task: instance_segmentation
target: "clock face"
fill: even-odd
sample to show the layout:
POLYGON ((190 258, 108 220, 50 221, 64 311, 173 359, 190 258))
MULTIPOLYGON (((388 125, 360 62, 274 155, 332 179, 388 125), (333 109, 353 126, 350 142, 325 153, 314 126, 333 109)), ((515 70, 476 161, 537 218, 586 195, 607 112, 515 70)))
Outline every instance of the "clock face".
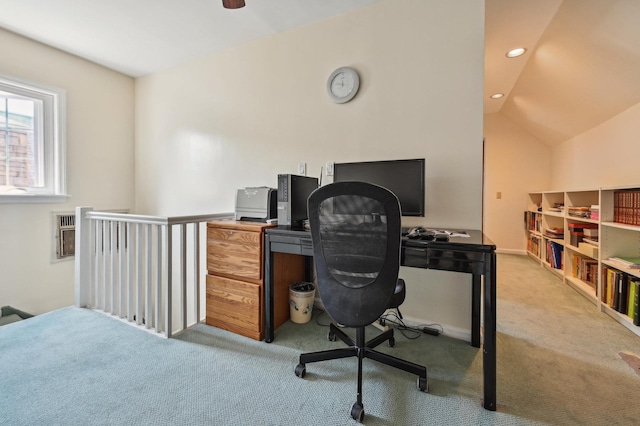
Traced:
POLYGON ((354 87, 354 79, 352 75, 348 73, 344 72, 339 72, 334 78, 331 83, 331 92, 336 96, 340 98, 344 98, 352 92, 354 87))
POLYGON ((359 86, 359 77, 357 71, 348 67, 342 67, 334 71, 329 78, 327 82, 327 90, 330 97, 335 103, 344 103, 350 101, 357 93, 359 86))

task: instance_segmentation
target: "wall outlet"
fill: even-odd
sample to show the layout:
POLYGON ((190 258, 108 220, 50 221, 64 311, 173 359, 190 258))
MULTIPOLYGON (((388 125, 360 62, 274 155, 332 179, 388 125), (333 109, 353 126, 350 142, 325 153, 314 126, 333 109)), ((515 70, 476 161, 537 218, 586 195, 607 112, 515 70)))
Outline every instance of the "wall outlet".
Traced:
POLYGON ((326 161, 325 168, 326 176, 333 176, 334 174, 334 162, 330 161, 328 161, 327 163, 326 161))
POLYGON ((306 163, 302 162, 300 163, 298 163, 298 174, 302 176, 306 176, 306 163))

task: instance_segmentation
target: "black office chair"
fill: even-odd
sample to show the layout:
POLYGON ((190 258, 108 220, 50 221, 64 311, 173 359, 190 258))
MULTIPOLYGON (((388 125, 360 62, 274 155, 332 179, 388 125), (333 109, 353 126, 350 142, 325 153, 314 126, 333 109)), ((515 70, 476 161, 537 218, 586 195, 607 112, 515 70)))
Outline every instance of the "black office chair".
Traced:
POLYGON ((391 328, 369 341, 365 342, 365 326, 373 323, 389 308, 398 307, 404 299, 405 292, 404 281, 399 279, 401 231, 399 202, 396 196, 388 190, 379 186, 362 182, 337 182, 318 188, 308 198, 308 209, 317 279, 318 292, 327 313, 340 325, 356 329, 356 340, 352 339, 334 324, 330 324, 329 340, 334 341, 337 337, 350 347, 302 354, 294 373, 299 377, 304 377, 307 363, 350 357, 354 356, 358 358, 357 400, 352 407, 351 416, 360 423, 364 418, 364 409, 362 401, 362 362, 365 357, 419 376, 417 384, 421 391, 428 392, 427 371, 426 367, 375 351, 375 347, 386 341, 392 346, 396 345, 391 328))

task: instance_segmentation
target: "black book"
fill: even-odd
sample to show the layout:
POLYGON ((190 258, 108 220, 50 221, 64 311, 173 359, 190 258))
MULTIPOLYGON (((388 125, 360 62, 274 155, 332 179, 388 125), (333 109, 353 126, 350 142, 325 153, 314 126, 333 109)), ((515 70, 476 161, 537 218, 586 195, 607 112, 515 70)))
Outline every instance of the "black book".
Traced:
POLYGON ((626 315, 628 312, 628 306, 629 284, 629 276, 626 274, 622 274, 623 276, 621 284, 620 292, 620 296, 619 307, 618 312, 622 313, 626 315))
POLYGON ((612 306, 611 306, 615 311, 619 311, 620 299, 622 276, 623 274, 620 272, 616 272, 615 275, 615 280, 613 284, 613 295, 612 306))

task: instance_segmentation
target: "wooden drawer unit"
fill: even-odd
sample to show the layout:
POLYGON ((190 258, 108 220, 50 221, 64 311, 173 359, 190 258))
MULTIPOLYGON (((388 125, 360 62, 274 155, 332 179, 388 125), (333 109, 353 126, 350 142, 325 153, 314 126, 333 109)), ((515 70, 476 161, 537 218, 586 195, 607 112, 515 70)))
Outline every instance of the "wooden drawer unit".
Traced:
MULTIPOLYGON (((264 339, 264 256, 263 252, 264 240, 264 228, 275 226, 262 223, 227 221, 219 221, 207 223, 207 267, 208 273, 206 283, 206 323, 242 335, 258 340, 264 339)), ((300 256, 278 256, 274 270, 275 279, 275 328, 289 319, 288 286, 304 278, 304 258, 300 256)))

